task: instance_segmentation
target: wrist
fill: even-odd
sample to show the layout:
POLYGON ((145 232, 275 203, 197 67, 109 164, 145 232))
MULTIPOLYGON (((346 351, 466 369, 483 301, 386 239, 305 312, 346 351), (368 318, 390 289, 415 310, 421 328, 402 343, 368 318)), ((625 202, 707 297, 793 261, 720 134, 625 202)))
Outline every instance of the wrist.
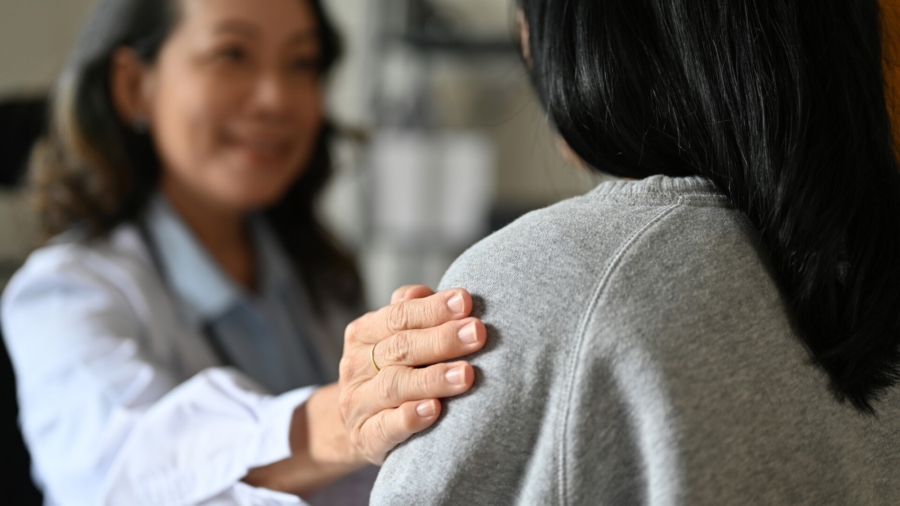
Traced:
POLYGON ((338 401, 340 389, 336 383, 320 387, 304 404, 295 409, 291 432, 291 452, 305 452, 312 461, 318 464, 332 466, 342 466, 353 469, 364 467, 368 462, 351 441, 341 414, 338 401))

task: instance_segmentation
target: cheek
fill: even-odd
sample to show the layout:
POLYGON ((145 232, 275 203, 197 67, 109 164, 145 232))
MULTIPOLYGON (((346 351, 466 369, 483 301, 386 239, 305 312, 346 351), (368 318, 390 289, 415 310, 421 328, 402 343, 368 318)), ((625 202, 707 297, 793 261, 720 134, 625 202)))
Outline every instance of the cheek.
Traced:
POLYGON ((284 96, 278 108, 254 103, 253 85, 248 86, 241 79, 211 80, 199 76, 175 75, 169 82, 161 81, 153 116, 154 140, 162 162, 163 177, 201 198, 214 200, 234 208, 251 209, 273 205, 296 180, 301 177, 317 146, 324 115, 319 86, 306 83, 284 96), (271 121, 282 125, 278 129, 288 128, 295 133, 290 157, 277 167, 262 167, 247 158, 243 152, 223 140, 223 132, 271 121))
POLYGON ((201 78, 185 76, 181 79, 161 82, 154 112, 154 140, 165 170, 173 172, 186 179, 195 179, 202 176, 210 164, 214 163, 217 155, 217 128, 228 115, 228 111, 236 100, 228 91, 227 87, 212 85, 201 78))

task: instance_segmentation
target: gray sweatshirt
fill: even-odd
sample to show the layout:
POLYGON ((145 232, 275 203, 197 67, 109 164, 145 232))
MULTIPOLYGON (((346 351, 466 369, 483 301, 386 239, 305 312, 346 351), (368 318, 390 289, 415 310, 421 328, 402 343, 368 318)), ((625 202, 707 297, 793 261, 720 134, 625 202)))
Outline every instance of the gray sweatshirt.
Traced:
POLYGON ((787 307, 773 279, 764 250, 748 220, 702 179, 653 177, 641 182, 606 182, 588 194, 530 214, 470 249, 448 270, 441 287, 465 287, 476 297, 476 310, 489 328, 488 346, 471 360, 476 369, 476 386, 467 395, 448 401, 437 425, 396 449, 386 461, 372 495, 371 505, 426 505, 763 504, 900 505, 900 399, 895 388, 877 406, 878 416, 866 416, 832 398, 825 373, 815 366, 791 327, 787 307))

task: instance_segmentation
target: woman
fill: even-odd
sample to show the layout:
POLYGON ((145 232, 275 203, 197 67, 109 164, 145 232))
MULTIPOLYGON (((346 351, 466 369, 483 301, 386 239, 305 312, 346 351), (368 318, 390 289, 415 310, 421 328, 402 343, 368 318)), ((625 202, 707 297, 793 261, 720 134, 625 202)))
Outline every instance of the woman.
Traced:
POLYGON ((900 179, 884 97, 878 5, 875 0, 802 2, 667 0, 628 1, 520 0, 524 52, 538 94, 561 138, 584 165, 631 180, 607 182, 588 194, 529 215, 471 249, 452 266, 442 284, 467 288, 478 301, 485 324, 497 332, 471 364, 483 372, 471 394, 447 402, 445 416, 435 427, 395 450, 385 462, 372 495, 372 504, 749 504, 900 504, 900 393, 897 389, 900 333, 900 179))
MULTIPOLYGON (((33 174, 45 230, 56 239, 35 253, 10 283, 2 299, 3 332, 17 372, 23 431, 49 504, 283 504, 314 496, 328 484, 363 467, 366 462, 351 443, 338 410, 338 369, 344 325, 361 311, 359 279, 351 259, 338 248, 316 219, 312 206, 330 171, 327 147, 331 134, 321 111, 321 82, 338 54, 337 39, 317 0, 104 0, 93 12, 55 91, 52 134, 35 150, 33 174)), ((468 316, 472 299, 459 289, 434 295, 425 287, 408 287, 395 294, 395 305, 363 317, 347 331, 349 353, 363 346, 371 361, 344 361, 342 376, 367 394, 353 421, 364 429, 353 435, 357 443, 380 454, 435 421, 441 408, 435 398, 462 393, 473 383, 471 367, 461 362, 416 368, 466 354, 484 343, 484 327, 468 316)), ((324 503, 365 501, 367 490, 364 475, 362 488, 347 483, 316 496, 324 503)))

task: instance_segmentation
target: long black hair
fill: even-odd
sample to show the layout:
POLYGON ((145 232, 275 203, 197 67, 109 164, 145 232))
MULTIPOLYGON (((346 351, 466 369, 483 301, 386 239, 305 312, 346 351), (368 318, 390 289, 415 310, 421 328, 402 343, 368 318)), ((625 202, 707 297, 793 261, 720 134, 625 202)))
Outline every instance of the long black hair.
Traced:
POLYGON ((529 63, 536 91, 561 137, 590 166, 617 176, 633 178, 699 175, 712 181, 757 228, 771 256, 776 275, 790 305, 802 339, 817 364, 827 372, 835 395, 870 413, 880 393, 897 383, 900 334, 900 174, 893 149, 891 125, 885 103, 879 6, 876 0, 820 0, 816 2, 745 0, 519 0, 529 31, 529 63))
MULTIPOLYGON (((82 227, 92 237, 103 236, 121 223, 138 219, 158 184, 160 173, 159 159, 149 135, 125 123, 116 112, 110 90, 110 71, 113 53, 120 47, 130 47, 144 63, 152 64, 179 18, 179 0, 102 0, 91 13, 51 96, 50 135, 36 146, 31 163, 31 180, 45 235, 50 237, 74 227, 82 227)), ((317 303, 334 298, 358 310, 362 300, 360 279, 353 259, 343 251, 321 224, 313 207, 332 170, 329 148, 335 130, 327 123, 320 133, 316 148, 302 175, 275 206, 266 210, 266 214, 317 303)), ((319 0, 295 0, 309 2, 316 18, 321 51, 320 70, 324 76, 337 60, 340 52, 339 38, 325 14, 319 0)))

